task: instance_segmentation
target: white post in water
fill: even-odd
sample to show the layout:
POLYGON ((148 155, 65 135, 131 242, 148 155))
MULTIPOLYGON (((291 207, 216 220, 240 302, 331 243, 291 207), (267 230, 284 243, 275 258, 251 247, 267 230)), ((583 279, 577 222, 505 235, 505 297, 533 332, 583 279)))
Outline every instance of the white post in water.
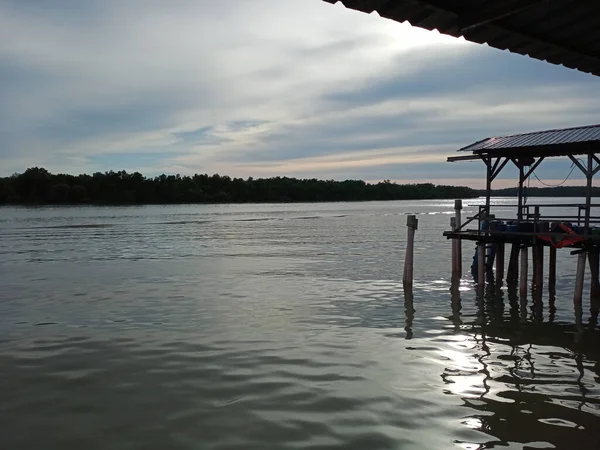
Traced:
POLYGON ((413 281, 413 272, 414 250, 414 241, 415 233, 418 227, 418 220, 415 215, 407 215, 407 239, 405 261, 404 271, 403 278, 403 282, 404 286, 412 287, 413 281))
MULTIPOLYGON (((462 275, 462 243, 461 239, 454 239, 455 244, 456 260, 456 275, 459 279, 462 275)), ((462 224, 461 212, 462 208, 462 200, 458 198, 455 202, 455 227, 453 230, 460 228, 462 224)))

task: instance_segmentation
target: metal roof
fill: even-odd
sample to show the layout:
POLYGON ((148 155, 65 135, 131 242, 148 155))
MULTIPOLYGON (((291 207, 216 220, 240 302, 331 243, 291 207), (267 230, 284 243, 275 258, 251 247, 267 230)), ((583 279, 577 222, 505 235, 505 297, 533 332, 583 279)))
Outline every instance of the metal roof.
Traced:
POLYGON ((581 143, 595 143, 599 144, 598 150, 600 151, 600 124, 586 126, 562 129, 558 129, 518 134, 501 137, 491 137, 474 143, 459 150, 460 151, 478 152, 482 151, 514 149, 524 148, 554 146, 581 143))
MULTIPOLYGON (((492 47, 509 51, 596 75, 600 75, 600 2, 576 0, 374 0, 340 0, 346 7, 368 13, 377 12, 380 16, 400 22, 408 22, 412 25, 430 30, 436 29, 442 33, 458 37, 463 36, 467 40, 481 44, 486 43, 492 47)), ((329 3, 335 4, 338 0, 323 0, 329 3)))
POLYGON ((562 129, 557 129, 504 136, 487 138, 462 148, 457 152, 470 152, 468 156, 449 157, 448 161, 476 160, 486 156, 497 157, 544 157, 577 155, 593 153, 600 153, 600 124, 562 129))

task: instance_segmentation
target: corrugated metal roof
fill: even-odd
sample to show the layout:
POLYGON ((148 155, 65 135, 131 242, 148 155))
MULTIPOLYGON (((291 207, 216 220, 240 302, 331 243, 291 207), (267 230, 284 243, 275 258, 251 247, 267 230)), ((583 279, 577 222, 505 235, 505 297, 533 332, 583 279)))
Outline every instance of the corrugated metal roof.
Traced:
MULTIPOLYGON (((464 36, 467 40, 481 44, 486 43, 492 47, 517 53, 600 76, 600 2, 576 0, 390 0, 341 0, 346 7, 367 13, 377 12, 380 16, 400 22, 408 22, 412 25, 430 30, 436 29, 442 33, 457 37, 464 36)), ((337 3, 337 0, 323 0, 329 3, 337 3)))
POLYGON ((491 137, 474 143, 458 150, 468 152, 483 152, 499 150, 516 150, 526 148, 530 149, 538 147, 549 148, 553 146, 564 146, 572 144, 593 143, 599 143, 598 151, 600 151, 600 124, 579 127, 541 131, 500 137, 491 137))

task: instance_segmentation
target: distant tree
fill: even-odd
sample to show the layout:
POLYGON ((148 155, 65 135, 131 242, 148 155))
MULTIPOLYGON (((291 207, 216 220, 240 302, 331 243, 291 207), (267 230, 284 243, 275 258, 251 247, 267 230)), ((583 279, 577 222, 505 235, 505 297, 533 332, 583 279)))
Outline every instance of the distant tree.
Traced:
POLYGON ((416 184, 399 184, 386 180, 373 185, 360 180, 349 180, 341 181, 276 177, 257 179, 250 177, 245 180, 217 174, 197 174, 193 176, 169 175, 163 174, 149 179, 138 172, 128 173, 123 170, 119 171, 97 172, 91 175, 50 174, 45 168, 32 167, 23 173, 0 179, 0 203, 41 204, 49 203, 68 204, 140 204, 252 202, 312 202, 335 201, 392 200, 434 198, 466 198, 479 196, 479 192, 466 187, 445 186, 428 183, 416 184))
POLYGON ((68 203, 69 201, 70 186, 65 183, 57 183, 52 186, 49 198, 49 201, 53 203, 68 203))

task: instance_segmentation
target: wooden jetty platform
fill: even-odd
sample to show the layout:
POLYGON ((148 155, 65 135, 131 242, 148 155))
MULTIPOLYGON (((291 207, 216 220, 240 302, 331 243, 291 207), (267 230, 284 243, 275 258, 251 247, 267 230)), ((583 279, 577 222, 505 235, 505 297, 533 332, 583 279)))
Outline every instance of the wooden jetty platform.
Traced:
POLYGON ((460 278, 462 274, 461 242, 465 240, 477 242, 475 278, 482 293, 495 259, 496 283, 505 279, 505 246, 511 245, 506 280, 519 282, 521 296, 526 296, 528 289, 529 253, 531 248, 532 272, 532 289, 534 300, 541 300, 544 278, 545 253, 548 249, 548 289, 551 295, 555 292, 556 280, 556 251, 565 248, 578 255, 574 297, 575 309, 581 311, 586 263, 589 263, 591 282, 591 312, 596 322, 600 305, 600 215, 594 213, 600 206, 592 201, 593 178, 600 170, 600 124, 581 127, 536 132, 484 139, 459 150, 460 155, 447 158, 449 162, 482 160, 486 168, 486 189, 485 204, 480 206, 477 214, 461 222, 462 201, 456 200, 456 215, 451 222, 451 230, 444 232, 444 236, 453 240, 452 276, 460 278), (587 189, 584 201, 573 204, 562 203, 537 205, 527 203, 525 184, 543 161, 550 158, 560 158, 571 161, 574 170, 579 169, 585 176, 587 189), (491 202, 492 183, 509 163, 518 169, 518 196, 516 205, 502 205, 502 210, 513 206, 517 209, 515 217, 503 217, 493 212, 495 208, 491 202))

